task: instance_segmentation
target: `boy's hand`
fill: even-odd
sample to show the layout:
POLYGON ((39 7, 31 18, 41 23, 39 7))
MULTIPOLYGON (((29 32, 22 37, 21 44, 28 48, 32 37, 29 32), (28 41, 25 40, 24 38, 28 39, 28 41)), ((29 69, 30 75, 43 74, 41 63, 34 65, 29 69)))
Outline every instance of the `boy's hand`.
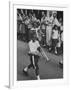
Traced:
POLYGON ((36 49, 40 52, 41 52, 41 48, 39 47, 36 49))

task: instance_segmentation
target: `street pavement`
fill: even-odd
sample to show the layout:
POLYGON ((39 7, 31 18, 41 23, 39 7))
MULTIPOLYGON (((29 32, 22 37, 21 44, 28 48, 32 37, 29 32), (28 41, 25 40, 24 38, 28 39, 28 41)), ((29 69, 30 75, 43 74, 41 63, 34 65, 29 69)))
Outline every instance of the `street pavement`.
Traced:
MULTIPOLYGON (((48 52, 49 51, 45 48, 43 48, 44 51, 50 60, 47 62, 46 63, 46 58, 42 57, 41 56, 38 63, 39 67, 39 71, 40 77, 42 79, 62 79, 63 77, 63 68, 62 70, 59 66, 59 62, 62 58, 62 56, 58 56, 48 52)), ((28 54, 27 54, 29 50, 28 45, 28 44, 22 41, 19 41, 18 39, 17 44, 17 79, 18 81, 27 80, 36 80, 35 70, 32 68, 28 70, 28 74, 30 75, 26 76, 25 75, 23 72, 23 69, 27 66, 29 66, 27 65, 31 63, 30 62, 28 54)))

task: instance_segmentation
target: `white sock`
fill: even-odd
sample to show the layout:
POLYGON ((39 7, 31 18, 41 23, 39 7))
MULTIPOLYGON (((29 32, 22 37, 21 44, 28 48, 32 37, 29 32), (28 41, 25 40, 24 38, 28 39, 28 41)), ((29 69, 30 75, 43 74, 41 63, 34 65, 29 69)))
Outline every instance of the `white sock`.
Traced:
POLYGON ((26 67, 25 66, 24 71, 27 71, 28 69, 28 67, 26 67))
POLYGON ((55 50, 56 55, 57 53, 57 51, 55 50))
POLYGON ((38 74, 37 79, 40 80, 40 76, 38 74))

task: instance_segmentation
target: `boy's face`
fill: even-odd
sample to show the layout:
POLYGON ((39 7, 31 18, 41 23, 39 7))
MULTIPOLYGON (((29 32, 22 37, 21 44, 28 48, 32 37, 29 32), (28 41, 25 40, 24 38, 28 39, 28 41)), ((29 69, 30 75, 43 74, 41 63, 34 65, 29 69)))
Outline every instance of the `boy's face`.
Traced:
POLYGON ((34 34, 32 38, 33 42, 36 40, 36 34, 34 34))
POLYGON ((32 39, 34 43, 36 39, 36 38, 34 36, 32 39))

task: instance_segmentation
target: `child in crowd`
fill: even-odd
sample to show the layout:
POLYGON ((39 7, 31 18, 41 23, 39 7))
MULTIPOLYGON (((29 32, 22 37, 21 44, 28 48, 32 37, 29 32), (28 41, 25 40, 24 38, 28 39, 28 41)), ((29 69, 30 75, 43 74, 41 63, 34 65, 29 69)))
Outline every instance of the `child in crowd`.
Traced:
POLYGON ((56 55, 57 53, 57 45, 59 37, 59 33, 57 25, 56 24, 53 28, 52 33, 52 49, 55 53, 56 55))

